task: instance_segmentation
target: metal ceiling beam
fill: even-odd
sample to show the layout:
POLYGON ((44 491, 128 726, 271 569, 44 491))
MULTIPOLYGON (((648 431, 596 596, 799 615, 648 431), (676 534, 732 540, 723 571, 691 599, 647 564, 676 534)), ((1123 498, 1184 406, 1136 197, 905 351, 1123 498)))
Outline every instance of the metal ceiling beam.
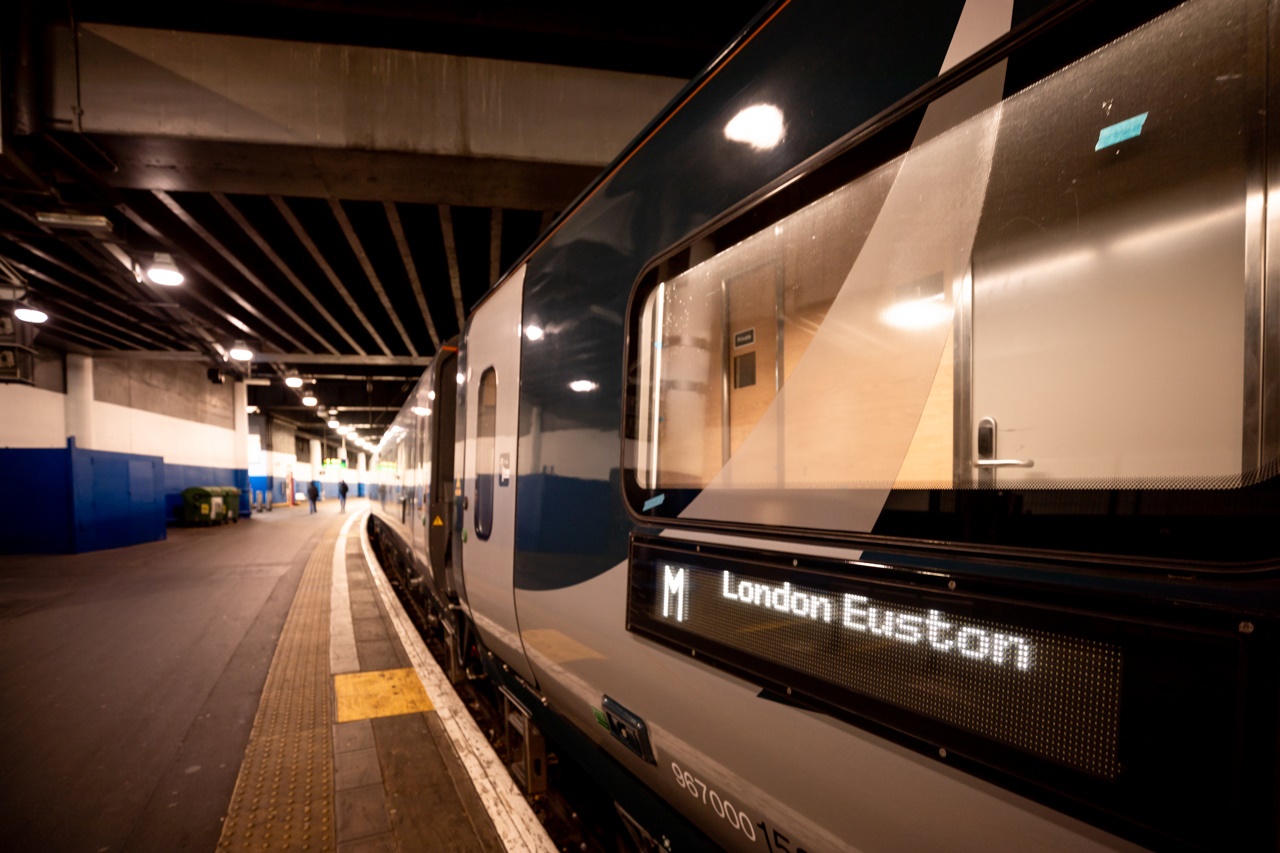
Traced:
MULTIPOLYGON (((294 365, 311 364, 334 365, 398 366, 427 367, 433 360, 433 356, 413 356, 341 355, 306 353, 263 352, 255 355, 252 362, 262 364, 283 364, 294 365)), ((164 351, 116 352, 108 350, 93 354, 105 358, 151 358, 164 360, 193 361, 207 360, 208 356, 197 352, 169 350, 164 351)))
POLYGON ((428 307, 425 300, 425 295, 404 232, 396 206, 392 201, 385 201, 384 209, 401 255, 402 262, 407 273, 419 308, 435 349, 439 350, 440 340, 428 307))
POLYGON ((139 294, 142 300, 136 303, 147 309, 157 323, 163 324, 166 328, 174 330, 176 339, 185 345, 198 349, 207 345, 203 332, 195 327, 194 322, 199 322, 188 308, 175 301, 157 301, 155 288, 159 286, 137 280, 132 268, 126 269, 119 256, 130 257, 113 244, 94 242, 94 248, 98 250, 97 260, 105 260, 105 266, 111 271, 110 280, 121 282, 133 292, 139 294))
POLYGON ((309 252, 316 263, 347 304, 350 309, 386 356, 390 357, 392 353, 322 254, 304 227, 281 196, 271 195, 271 200, 299 240, 309 252))
MULTIPOLYGON (((137 214, 140 220, 145 221, 154 228, 161 242, 172 251, 182 256, 185 262, 208 283, 220 291, 254 318, 281 338, 300 350, 309 351, 308 347, 264 314, 233 287, 184 248, 167 233, 151 224, 143 215, 137 214)), ((265 346, 271 342, 269 338, 245 325, 245 332, 263 341, 265 346)), ((227 318, 239 326, 242 322, 227 313, 227 318)), ((186 287, 186 292, 195 295, 195 290, 186 287)))
POLYGON ((460 276, 458 267, 453 225, 450 207, 446 205, 438 205, 438 209, 444 246, 459 329, 461 331, 464 325, 465 315, 462 302, 460 276))
POLYGON ((213 198, 232 219, 271 261, 294 287, 301 294, 347 343, 357 353, 362 355, 366 352, 346 330, 344 325, 337 320, 276 252, 247 219, 222 193, 213 193, 213 198))
MULTIPOLYGON (((130 333, 156 347, 164 347, 171 344, 139 334, 135 329, 143 329, 154 332, 173 344, 184 344, 181 339, 166 333, 147 324, 137 322, 132 316, 100 301, 94 301, 95 307, 118 317, 132 325, 130 333)), ((84 298, 85 294, 81 291, 54 278, 35 268, 10 258, 11 263, 18 269, 30 277, 37 279, 75 297, 84 298)), ((120 329, 124 328, 98 315, 99 322, 120 329)), ((43 295, 53 298, 46 290, 43 295)))
POLYGON ((119 167, 102 178, 115 188, 325 198, 332 196, 351 201, 390 201, 419 204, 447 204, 527 210, 565 208, 596 177, 601 167, 565 163, 328 148, 287 144, 265 144, 139 135, 94 134, 94 139, 119 167))
MULTIPOLYGON (((325 411, 332 409, 339 413, 352 411, 357 412, 398 412, 401 407, 395 406, 378 406, 374 405, 364 406, 339 405, 324 407, 325 411)), ((315 411, 316 407, 295 406, 287 405, 255 404, 263 405, 274 411, 315 411)))
POLYGON ((490 58, 342 45, 331 45, 104 24, 80 24, 72 38, 53 37, 47 66, 50 115, 76 117, 76 132, 225 140, 253 144, 297 144, 301 139, 322 148, 475 158, 477 152, 497 160, 534 161, 603 168, 684 85, 684 79, 490 58), (265 73, 272 85, 261 85, 265 73))
MULTIPOLYGON (((223 309, 193 289, 185 288, 187 296, 205 307, 214 316, 228 324, 237 331, 233 334, 242 334, 260 338, 261 335, 239 318, 223 309)), ((171 251, 176 251, 185 255, 168 237, 129 205, 122 203, 117 208, 131 221, 171 251)), ((204 275, 202 266, 188 258, 192 268, 204 275)), ((205 343, 212 348, 216 344, 204 329, 205 343)), ((220 288, 225 292, 229 289, 223 284, 220 288)), ((209 283, 215 283, 212 278, 209 283)))
MULTIPOLYGON (((107 247, 115 245, 96 239, 91 241, 91 249, 78 238, 56 233, 25 210, 7 200, 0 200, 1 205, 26 222, 38 233, 31 237, 42 236, 69 248, 88 262, 91 268, 106 276, 107 281, 113 281, 119 289, 132 292, 136 299, 129 304, 141 307, 160 319, 159 306, 153 302, 153 294, 147 292, 130 271, 127 275, 123 274, 118 263, 102 264, 102 257, 108 253, 107 247)), ((111 288, 91 277, 80 273, 83 278, 105 292, 113 292, 111 288)))
MULTIPOLYGON (((304 331, 320 343, 322 347, 335 354, 339 351, 316 331, 285 302, 281 299, 211 233, 171 196, 159 189, 151 193, 175 216, 189 229, 229 263, 252 285, 304 331)), ((296 346, 303 346, 295 341, 296 346)), ((267 321, 265 315, 262 320, 267 321)))
POLYGON ((329 206, 340 226, 359 262, 368 280, 411 355, 417 357, 418 353, 393 306, 356 233, 340 202, 334 198, 328 198, 329 206))
MULTIPOLYGON (((107 345, 113 341, 128 349, 135 349, 139 347, 138 343, 127 340, 119 336, 77 320, 61 312, 51 317, 49 321, 60 325, 65 324, 90 332, 88 336, 69 330, 64 330, 79 335, 87 340, 98 339, 96 345, 100 346, 107 345)), ((71 306, 61 305, 60 308, 65 309, 71 306)), ((56 304, 51 300, 51 304, 56 304)))
POLYGON ((44 334, 54 337, 65 339, 78 339, 77 352, 84 353, 105 345, 105 342, 64 327, 55 325, 45 331, 44 334))
MULTIPOLYGON (((82 317, 86 317, 103 326, 117 331, 135 339, 134 341, 120 341, 128 347, 132 348, 140 346, 161 347, 165 345, 138 333, 128 328, 107 320, 99 315, 78 306, 73 303, 45 292, 42 297, 45 302, 58 307, 60 313, 70 311, 82 317)), ((104 336, 109 333, 102 331, 104 336)), ((94 328, 89 325, 85 328, 94 328)))
POLYGON ((358 381, 381 382, 396 382, 417 381, 421 374, 416 372, 412 376, 406 375, 371 375, 349 374, 320 374, 310 373, 302 378, 306 379, 312 379, 320 381, 358 381))
MULTIPOLYGON (((104 283, 56 257, 25 241, 14 241, 17 246, 34 257, 48 264, 74 276, 109 297, 118 295, 104 283)), ((161 335, 177 342, 181 342, 179 338, 146 323, 139 322, 136 317, 126 314, 121 314, 135 324, 156 334, 161 335)), ((90 295, 64 284, 63 288, 82 296, 90 295)), ((23 270, 30 270, 39 276, 33 267, 23 265, 23 270)))
MULTIPOLYGON (((79 157, 54 135, 44 134, 41 138, 64 163, 84 186, 88 187, 97 195, 111 204, 161 245, 171 245, 170 241, 135 212, 116 191, 105 184, 96 170, 83 162, 79 157)), ((211 354, 219 352, 222 348, 203 325, 204 321, 184 306, 168 309, 175 320, 186 321, 184 325, 192 330, 194 337, 205 345, 211 354)), ((198 293, 190 292, 190 296, 208 307, 215 317, 221 315, 236 328, 242 328, 247 332, 251 331, 236 318, 226 314, 206 300, 198 293)))

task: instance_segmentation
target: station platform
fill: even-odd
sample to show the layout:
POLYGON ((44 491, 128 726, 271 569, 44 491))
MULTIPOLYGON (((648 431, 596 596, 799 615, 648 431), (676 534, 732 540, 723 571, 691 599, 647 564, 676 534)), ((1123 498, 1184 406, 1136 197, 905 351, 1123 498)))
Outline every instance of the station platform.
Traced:
POLYGON ((286 505, 219 528, 170 529, 167 541, 82 555, 0 557, 0 727, 0 814, 8 850, 160 851, 478 851, 555 849, 507 772, 428 653, 368 549, 365 501, 353 498, 342 515, 335 500, 322 502, 320 513, 286 505))

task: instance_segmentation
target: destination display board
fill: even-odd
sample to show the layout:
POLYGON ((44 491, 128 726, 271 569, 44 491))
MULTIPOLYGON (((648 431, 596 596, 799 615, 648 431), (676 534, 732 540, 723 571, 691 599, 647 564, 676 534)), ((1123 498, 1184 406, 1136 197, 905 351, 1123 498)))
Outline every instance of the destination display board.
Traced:
POLYGON ((908 711, 1104 779, 1114 778, 1120 769, 1118 749, 1123 660, 1119 645, 1044 627, 1050 621, 1031 609, 802 568, 733 561, 633 544, 628 626, 837 704, 856 708, 859 698, 908 711))

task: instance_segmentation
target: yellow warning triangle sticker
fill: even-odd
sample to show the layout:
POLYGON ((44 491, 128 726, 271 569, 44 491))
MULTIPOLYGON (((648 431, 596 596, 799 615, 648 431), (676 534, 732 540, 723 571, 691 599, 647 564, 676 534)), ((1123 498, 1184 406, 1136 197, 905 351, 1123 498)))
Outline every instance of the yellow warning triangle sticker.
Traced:
POLYGON ((434 519, 432 523, 432 527, 439 526, 444 526, 441 518, 438 514, 434 519))

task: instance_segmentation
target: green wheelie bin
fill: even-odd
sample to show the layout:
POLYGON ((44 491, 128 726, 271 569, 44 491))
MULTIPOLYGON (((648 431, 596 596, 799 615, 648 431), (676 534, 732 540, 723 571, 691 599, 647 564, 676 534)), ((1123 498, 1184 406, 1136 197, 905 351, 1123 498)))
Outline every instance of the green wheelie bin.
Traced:
POLYGON ((181 520, 183 524, 191 526, 211 525, 219 522, 224 514, 221 490, 217 487, 202 487, 196 486, 184 489, 182 493, 181 520))

